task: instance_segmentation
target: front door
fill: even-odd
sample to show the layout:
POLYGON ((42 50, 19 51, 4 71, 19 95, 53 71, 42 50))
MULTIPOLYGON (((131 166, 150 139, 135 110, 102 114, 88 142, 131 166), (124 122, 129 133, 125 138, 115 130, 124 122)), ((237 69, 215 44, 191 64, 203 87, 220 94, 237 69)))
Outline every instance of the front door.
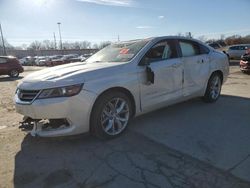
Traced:
POLYGON ((146 65, 138 67, 139 71, 140 86, 141 96, 141 106, 143 111, 152 108, 162 105, 175 98, 181 97, 182 93, 183 71, 183 62, 178 57, 174 41, 166 40, 167 41, 162 41, 153 46, 146 54, 142 60, 152 71, 154 75, 154 83, 148 83, 146 78, 147 76, 146 70, 146 65))

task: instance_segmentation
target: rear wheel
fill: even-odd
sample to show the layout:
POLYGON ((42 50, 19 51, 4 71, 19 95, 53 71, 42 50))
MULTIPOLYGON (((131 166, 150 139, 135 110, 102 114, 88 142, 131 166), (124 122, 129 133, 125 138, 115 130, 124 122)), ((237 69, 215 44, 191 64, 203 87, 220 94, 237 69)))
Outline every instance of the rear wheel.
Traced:
POLYGON ((217 73, 213 73, 210 78, 208 82, 206 91, 204 97, 203 95, 203 100, 206 102, 211 103, 215 102, 219 98, 221 90, 222 82, 221 76, 217 73))
POLYGON ((10 71, 9 76, 13 78, 17 78, 19 76, 19 72, 16 70, 14 69, 10 71))
POLYGON ((126 128, 129 122, 132 113, 131 104, 131 103, 128 97, 123 93, 118 91, 113 91, 115 92, 111 92, 104 94, 98 98, 94 105, 93 110, 91 115, 90 128, 91 133, 97 137, 102 139, 113 138, 121 134, 126 128))

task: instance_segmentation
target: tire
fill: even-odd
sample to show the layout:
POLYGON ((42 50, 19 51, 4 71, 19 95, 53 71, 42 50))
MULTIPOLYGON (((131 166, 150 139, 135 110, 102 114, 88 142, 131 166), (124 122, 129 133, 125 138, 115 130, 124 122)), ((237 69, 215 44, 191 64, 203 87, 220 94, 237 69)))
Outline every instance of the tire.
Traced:
POLYGON ((106 93, 105 93, 100 96, 96 101, 93 107, 90 120, 90 130, 91 134, 101 139, 109 139, 117 137, 119 135, 124 132, 127 126, 132 115, 132 109, 131 102, 128 96, 123 93, 119 91, 114 91, 106 93))
POLYGON ((250 75, 250 71, 247 71, 241 70, 242 73, 250 75))
POLYGON ((216 73, 213 73, 209 79, 206 90, 205 95, 203 97, 203 101, 208 103, 212 103, 217 101, 220 96, 221 88, 222 84, 222 80, 220 74, 216 73))
POLYGON ((10 71, 9 76, 12 78, 17 78, 19 76, 19 72, 15 69, 14 69, 10 71))

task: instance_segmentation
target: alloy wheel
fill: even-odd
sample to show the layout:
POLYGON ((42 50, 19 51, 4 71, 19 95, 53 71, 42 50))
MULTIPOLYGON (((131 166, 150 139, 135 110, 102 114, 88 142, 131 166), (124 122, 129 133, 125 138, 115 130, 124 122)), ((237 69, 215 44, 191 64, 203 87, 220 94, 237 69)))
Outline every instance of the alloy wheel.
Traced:
POLYGON ((17 70, 13 70, 10 72, 10 76, 12 77, 16 77, 20 74, 19 73, 17 70))
POLYGON ((122 132, 126 127, 128 123, 130 114, 129 107, 128 103, 124 99, 120 98, 114 98, 105 104, 105 105, 102 111, 101 116, 101 122, 102 128, 106 134, 114 136, 122 132))
POLYGON ((219 97, 221 89, 221 78, 220 80, 219 76, 215 75, 217 76, 214 76, 212 80, 211 79, 210 92, 211 98, 215 100, 216 99, 219 97))

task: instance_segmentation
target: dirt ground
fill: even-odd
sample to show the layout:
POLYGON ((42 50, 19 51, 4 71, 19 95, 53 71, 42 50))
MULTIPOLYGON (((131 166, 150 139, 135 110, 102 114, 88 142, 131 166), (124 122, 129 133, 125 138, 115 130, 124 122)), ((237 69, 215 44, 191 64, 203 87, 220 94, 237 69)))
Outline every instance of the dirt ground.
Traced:
MULTIPOLYGON (((152 135, 156 134, 151 129, 153 124, 149 125, 151 115, 154 119, 154 113, 137 118, 131 124, 128 130, 120 137, 116 139, 108 141, 100 141, 88 135, 89 134, 63 138, 34 138, 18 129, 18 122, 22 120, 22 116, 16 113, 13 103, 13 98, 18 80, 10 79, 1 75, 0 80, 0 183, 0 187, 137 187, 161 187, 172 188, 176 187, 199 188, 250 188, 250 183, 248 177, 236 175, 229 170, 226 170, 183 150, 168 143, 164 144, 157 132, 156 138, 152 136, 146 136, 149 131, 152 135), (145 129, 142 131, 138 131, 142 125, 140 124, 145 124, 145 129), (144 123, 142 118, 147 119, 144 123)), ((249 101, 250 95, 250 76, 244 75, 239 71, 237 66, 232 66, 229 78, 222 91, 222 95, 232 95, 244 97, 248 102, 243 109, 250 109, 249 101), (239 86, 237 88, 233 87, 235 85, 239 86)), ((163 115, 164 109, 156 114, 163 115)), ((29 72, 25 72, 22 76, 26 75, 29 72)), ((225 134, 222 131, 221 138, 225 134)), ((204 149, 204 143, 200 143, 204 149)), ((226 100, 222 98, 222 103, 226 100)), ((180 105, 185 107, 185 103, 180 105)), ((179 110, 179 106, 175 107, 179 110)))

